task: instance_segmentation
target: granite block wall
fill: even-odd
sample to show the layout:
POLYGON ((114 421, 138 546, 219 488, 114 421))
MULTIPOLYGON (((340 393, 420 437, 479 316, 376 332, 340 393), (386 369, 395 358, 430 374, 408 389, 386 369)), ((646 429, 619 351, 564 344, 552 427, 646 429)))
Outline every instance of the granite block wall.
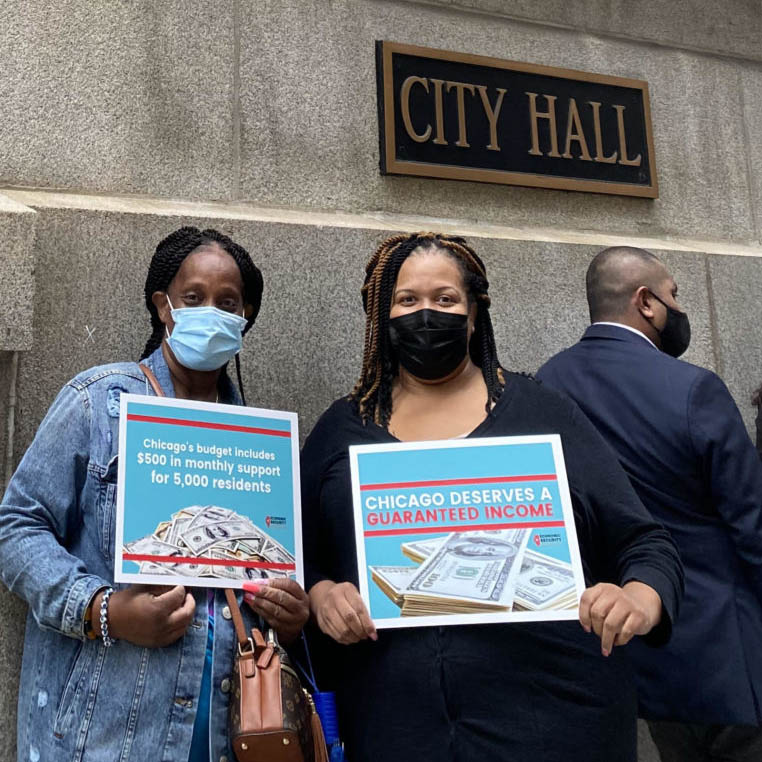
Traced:
POLYGON ((627 39, 612 39, 576 29, 548 27, 484 13, 465 13, 446 4, 304 0, 278 0, 266 3, 268 14, 242 16, 241 71, 241 197, 263 203, 418 214, 514 224, 664 235, 699 236, 757 242, 748 159, 758 149, 744 130, 745 109, 755 108, 751 94, 744 99, 743 72, 759 77, 759 64, 627 39), (373 41, 379 39, 648 80, 661 196, 654 200, 379 175, 373 41))

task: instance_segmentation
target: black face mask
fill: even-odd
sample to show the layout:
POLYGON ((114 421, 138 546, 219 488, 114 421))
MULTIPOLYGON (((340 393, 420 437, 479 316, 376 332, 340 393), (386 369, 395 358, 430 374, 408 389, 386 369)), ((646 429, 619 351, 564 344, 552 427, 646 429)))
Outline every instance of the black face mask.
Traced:
POLYGON ((676 358, 682 355, 687 349, 690 343, 691 331, 689 320, 687 314, 671 307, 649 289, 652 296, 665 306, 667 313, 667 318, 663 329, 659 331, 662 351, 671 356, 676 358))
POLYGON ((453 372, 464 359, 468 350, 468 316, 464 314, 454 313, 430 309, 422 309, 389 320, 389 335, 392 347, 396 350, 400 364, 410 373, 418 378, 426 380, 434 380, 442 378, 453 372))

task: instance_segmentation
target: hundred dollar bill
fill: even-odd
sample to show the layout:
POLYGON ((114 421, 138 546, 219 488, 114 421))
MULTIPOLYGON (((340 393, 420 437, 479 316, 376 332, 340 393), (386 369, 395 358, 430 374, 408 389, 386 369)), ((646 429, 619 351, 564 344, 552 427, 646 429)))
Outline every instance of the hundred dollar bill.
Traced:
POLYGON ((150 562, 139 562, 139 573, 144 574, 150 574, 165 575, 172 574, 172 570, 162 565, 150 562))
POLYGON ((247 538, 238 540, 235 545, 235 550, 240 552, 245 555, 251 555, 249 556, 259 555, 262 550, 265 543, 263 535, 256 538, 247 538))
POLYGON ((569 597, 576 601, 576 592, 574 574, 571 566, 555 559, 527 550, 523 558, 521 568, 516 585, 516 602, 526 608, 532 610, 551 608, 557 603, 567 604, 569 597))
MULTIPOLYGON (((287 573, 277 570, 268 570, 257 568, 253 568, 236 565, 224 565, 216 564, 209 567, 206 576, 211 576, 220 578, 249 581, 256 581, 260 579, 286 577, 287 573)), ((208 557, 227 561, 229 557, 218 551, 212 551, 208 557)))
POLYGON ((295 559, 293 555, 288 552, 283 546, 268 537, 266 541, 263 553, 269 560, 278 563, 293 563, 295 559))
MULTIPOLYGON (((187 576, 201 576, 207 568, 201 564, 189 562, 184 563, 165 561, 161 562, 143 561, 140 565, 140 573, 149 574, 169 574, 179 572, 187 576)), ((153 541, 149 538, 143 538, 125 547, 125 551, 131 553, 161 556, 173 556, 179 558, 186 557, 181 549, 163 542, 153 541)))
POLYGON ((179 555, 178 549, 173 545, 156 538, 153 534, 139 539, 133 542, 127 543, 124 547, 125 552, 133 554, 156 555, 168 556, 171 555, 179 555))
MULTIPOLYGON (((226 565, 214 564, 211 568, 215 577, 229 579, 247 579, 251 578, 246 573, 248 570, 244 567, 233 565, 228 566, 226 565)), ((210 558, 222 560, 230 560, 228 555, 218 551, 211 551, 209 555, 210 558)))
POLYGON ((200 563, 177 563, 174 570, 188 576, 200 577, 201 576, 208 571, 209 567, 200 563))
POLYGON ((372 578, 378 587, 395 603, 401 607, 403 600, 403 591, 406 589, 409 582, 418 570, 414 567, 378 566, 371 566, 370 569, 372 578))
POLYGON ((447 536, 441 536, 425 540, 406 542, 401 545, 401 549, 404 555, 417 563, 420 563, 430 556, 443 542, 447 536))
POLYGON ((188 529, 179 538, 197 555, 221 541, 229 542, 245 538, 257 537, 257 530, 251 522, 227 520, 188 529))
POLYGON ((181 538, 182 532, 189 528, 192 518, 186 517, 176 517, 171 523, 170 527, 165 536, 165 541, 176 546, 180 546, 185 544, 181 538))
POLYGON ((528 529, 510 529, 475 532, 458 532, 450 534, 434 552, 424 562, 404 591, 405 601, 419 602, 427 598, 432 604, 438 599, 483 608, 508 610, 512 607, 516 581, 521 565, 521 559, 530 533, 528 529))
POLYGON ((233 511, 217 506, 191 506, 183 510, 193 514, 193 519, 188 529, 195 528, 208 524, 220 522, 227 520, 233 515, 233 511))

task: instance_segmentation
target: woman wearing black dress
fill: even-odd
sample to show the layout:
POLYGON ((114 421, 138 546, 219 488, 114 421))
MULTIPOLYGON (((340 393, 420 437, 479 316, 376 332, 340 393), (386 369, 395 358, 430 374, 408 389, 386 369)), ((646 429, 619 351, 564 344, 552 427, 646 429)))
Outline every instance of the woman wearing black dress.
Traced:
POLYGON ((338 696, 341 727, 350 762, 395 762, 432 760, 542 762, 634 762, 636 755, 636 696, 620 646, 637 634, 657 645, 668 640, 682 590, 682 568, 669 535, 646 513, 613 455, 574 404, 526 377, 505 371, 499 366, 489 313, 488 285, 483 263, 462 239, 432 233, 391 237, 381 245, 368 264, 362 295, 367 317, 362 375, 351 394, 335 402, 321 417, 305 444, 302 459, 306 583, 314 619, 335 646, 323 661, 338 696), (580 605, 580 622, 533 623, 414 628, 376 631, 358 593, 348 448, 352 444, 549 433, 561 435, 587 588, 580 605))

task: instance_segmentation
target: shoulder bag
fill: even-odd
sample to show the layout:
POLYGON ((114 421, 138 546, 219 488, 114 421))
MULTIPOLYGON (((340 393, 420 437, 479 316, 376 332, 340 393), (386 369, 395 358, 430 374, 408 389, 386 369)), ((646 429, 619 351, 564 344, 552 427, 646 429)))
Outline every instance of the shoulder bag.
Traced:
POLYGON ((255 626, 247 634, 235 595, 231 589, 226 589, 225 593, 233 619, 238 643, 233 672, 233 684, 230 707, 230 739, 237 762, 328 762, 328 757, 322 727, 311 696, 302 686, 297 674, 289 663, 287 654, 278 644, 273 631, 268 629, 267 640, 255 626))

